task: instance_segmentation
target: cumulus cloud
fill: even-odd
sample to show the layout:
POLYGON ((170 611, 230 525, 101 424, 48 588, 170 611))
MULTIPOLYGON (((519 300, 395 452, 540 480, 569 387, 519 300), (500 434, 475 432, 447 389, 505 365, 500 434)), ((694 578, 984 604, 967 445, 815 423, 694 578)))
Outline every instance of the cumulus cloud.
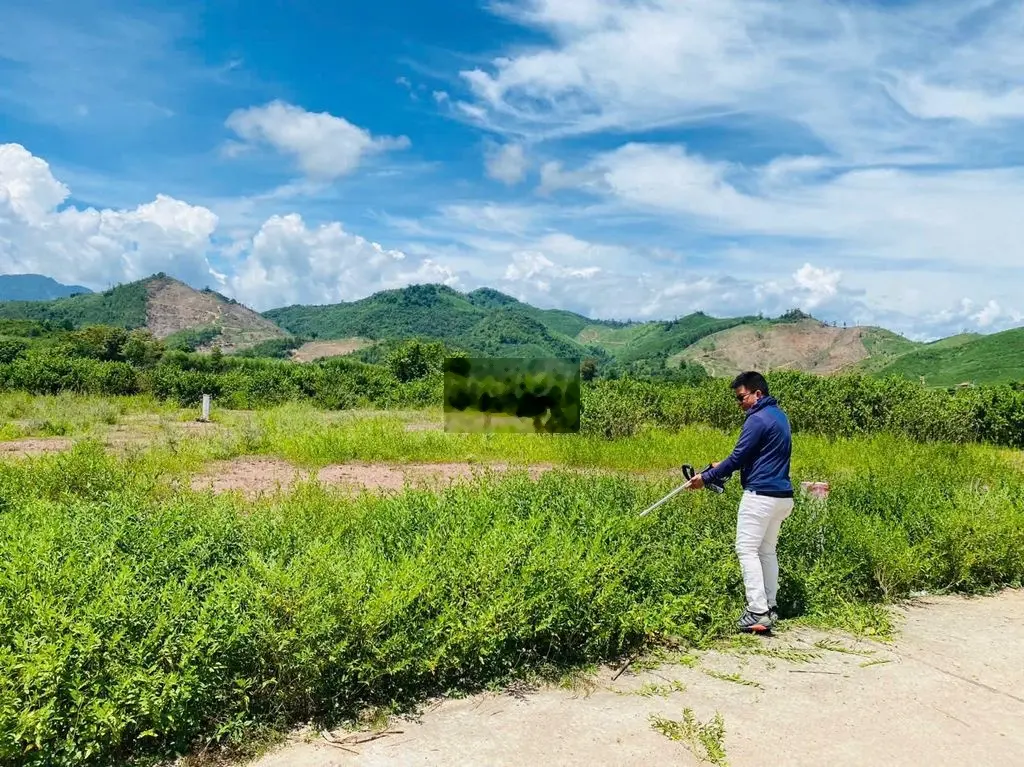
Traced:
POLYGON ((458 277, 444 266, 429 259, 410 261, 403 252, 384 248, 380 245, 348 232, 336 221, 310 229, 298 213, 271 217, 250 240, 235 247, 242 254, 237 259, 228 283, 235 295, 254 307, 262 309, 299 303, 333 303, 359 299, 375 291, 420 282, 437 282, 452 285, 458 284, 458 277))
MULTIPOLYGON (((773 316, 800 307, 826 319, 883 325, 920 339, 965 329, 993 331, 1024 322, 1021 301, 1010 280, 997 291, 976 266, 953 283, 937 269, 881 272, 850 262, 839 270, 822 258, 802 259, 802 250, 737 249, 718 251, 714 260, 661 248, 605 242, 553 228, 551 208, 467 203, 440 206, 436 215, 394 229, 417 239, 379 244, 351 231, 336 220, 314 224, 296 213, 275 214, 244 232, 231 226, 233 241, 224 245, 219 218, 209 209, 164 195, 134 207, 96 210, 66 204, 71 191, 53 175, 47 163, 19 145, 0 145, 0 271, 39 272, 96 289, 165 271, 196 286, 213 285, 258 310, 295 303, 328 303, 354 300, 380 290, 429 281, 467 290, 486 285, 542 307, 570 309, 595 318, 664 319, 700 310, 719 316, 762 313, 773 316)), ((683 194, 684 210, 704 205, 722 216, 748 193, 725 187, 734 170, 719 166, 705 167, 684 156, 688 180, 720 188, 717 202, 683 194)), ((897 214, 911 218, 912 208, 905 207, 897 214)))
POLYGON ((459 277, 444 264, 430 258, 412 258, 351 233, 336 221, 311 227, 297 214, 273 215, 254 232, 226 245, 214 241, 220 221, 211 210, 164 195, 130 209, 85 209, 65 204, 71 191, 53 176, 48 164, 19 144, 0 145, 0 273, 36 272, 99 290, 109 285, 142 279, 162 270, 194 286, 217 287, 260 311, 288 303, 325 303, 357 299, 378 290, 422 282, 437 282, 459 286, 459 277))
POLYGON ((138 279, 159 271, 171 271, 193 280, 209 279, 211 275, 207 255, 218 218, 209 210, 164 195, 130 210, 61 208, 71 191, 53 177, 48 164, 18 144, 0 145, 0 267, 5 272, 39 272, 96 289, 121 281, 138 279))
POLYGON ((333 179, 352 173, 367 155, 407 148, 410 144, 408 137, 378 137, 344 119, 325 112, 314 113, 276 99, 265 105, 235 111, 227 118, 226 125, 242 139, 245 144, 229 143, 228 153, 237 154, 245 148, 266 144, 278 151, 293 157, 305 175, 315 178, 333 179))

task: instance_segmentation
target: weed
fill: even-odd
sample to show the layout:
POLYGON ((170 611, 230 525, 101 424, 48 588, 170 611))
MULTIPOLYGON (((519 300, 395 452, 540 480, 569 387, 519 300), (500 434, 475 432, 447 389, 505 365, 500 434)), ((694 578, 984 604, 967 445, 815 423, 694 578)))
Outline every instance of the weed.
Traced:
POLYGON ((756 687, 763 690, 763 686, 758 682, 745 679, 737 673, 728 673, 720 672, 708 669, 703 669, 704 673, 712 677, 723 681, 727 681, 742 685, 756 687))
POLYGON ((830 638, 824 638, 814 643, 814 646, 822 650, 845 654, 865 656, 869 656, 874 654, 874 650, 860 650, 847 647, 837 640, 830 638))
POLYGON ((645 683, 638 689, 632 692, 631 694, 647 697, 655 696, 666 697, 675 692, 684 692, 686 689, 686 685, 678 680, 673 680, 667 684, 645 683))
POLYGON ((872 659, 859 664, 861 668, 865 668, 870 667, 875 665, 879 665, 891 663, 892 661, 888 659, 872 659))
POLYGON ((724 721, 720 713, 716 712, 712 720, 705 722, 698 722, 692 709, 684 708, 682 721, 668 719, 654 714, 650 716, 651 727, 672 740, 684 742, 699 760, 723 767, 728 766, 724 744, 725 730, 724 721))

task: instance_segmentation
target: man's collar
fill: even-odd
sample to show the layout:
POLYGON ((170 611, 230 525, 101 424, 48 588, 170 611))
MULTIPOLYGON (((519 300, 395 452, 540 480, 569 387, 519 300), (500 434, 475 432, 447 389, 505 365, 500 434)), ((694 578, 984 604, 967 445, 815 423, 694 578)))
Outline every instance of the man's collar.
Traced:
POLYGON ((775 403, 775 400, 771 395, 763 397, 752 405, 748 413, 748 415, 752 414, 766 407, 775 403))

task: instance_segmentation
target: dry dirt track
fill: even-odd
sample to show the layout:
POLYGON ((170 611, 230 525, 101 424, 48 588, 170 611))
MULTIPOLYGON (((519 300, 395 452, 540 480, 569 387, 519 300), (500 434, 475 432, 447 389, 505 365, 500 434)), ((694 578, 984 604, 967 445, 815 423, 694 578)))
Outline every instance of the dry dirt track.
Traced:
POLYGON ((521 699, 507 695, 484 695, 462 700, 445 701, 428 708, 418 722, 398 720, 391 727, 403 732, 345 750, 314 736, 313 742, 296 741, 253 762, 255 767, 307 767, 393 765, 420 767, 476 765, 700 765, 684 744, 670 740, 650 727, 650 713, 681 721, 683 707, 690 707, 701 723, 720 712, 724 720, 726 760, 730 767, 884 765, 891 767, 946 764, 978 766, 1024 764, 1024 646, 1018 641, 1024 630, 1024 591, 1012 591, 981 599, 929 598, 903 611, 899 639, 889 646, 834 636, 833 640, 870 656, 814 648, 824 635, 797 629, 763 641, 765 647, 820 651, 820 658, 805 664, 761 655, 706 653, 697 666, 665 665, 650 671, 627 672, 613 682, 614 670, 602 671, 592 692, 555 690, 536 691, 521 699), (687 688, 664 697, 633 695, 645 683, 664 685, 679 679, 687 688), (714 678, 708 671, 737 674, 761 687, 714 678))

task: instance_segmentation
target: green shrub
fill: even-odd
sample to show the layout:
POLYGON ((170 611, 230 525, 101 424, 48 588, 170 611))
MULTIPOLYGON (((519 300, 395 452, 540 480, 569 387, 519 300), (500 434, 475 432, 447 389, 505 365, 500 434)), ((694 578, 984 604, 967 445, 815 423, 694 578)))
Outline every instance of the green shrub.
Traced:
POLYGON ((27 340, 20 338, 4 337, 0 339, 0 364, 9 364, 23 356, 30 346, 27 340))
MULTIPOLYGON (((212 742, 238 745, 262 727, 282 728, 304 721, 328 722, 369 705, 413 702, 440 692, 507 680, 541 666, 597 662, 614 658, 648 638, 670 635, 698 643, 729 633, 744 592, 732 549, 737 492, 695 494, 644 519, 634 515, 675 481, 649 486, 634 478, 554 472, 533 483, 523 473, 447 490, 345 500, 314 485, 276 502, 239 507, 230 499, 157 489, 142 465, 117 463, 98 445, 83 445, 72 452, 22 465, 0 464, 0 763, 17 766, 127 764, 147 756, 169 758, 212 742)), ((860 608, 921 589, 978 592, 1024 580, 1024 487, 1019 474, 996 471, 958 450, 921 449, 891 440, 848 444, 827 505, 801 499, 781 538, 782 577, 779 609, 849 625, 872 614, 860 608)))

